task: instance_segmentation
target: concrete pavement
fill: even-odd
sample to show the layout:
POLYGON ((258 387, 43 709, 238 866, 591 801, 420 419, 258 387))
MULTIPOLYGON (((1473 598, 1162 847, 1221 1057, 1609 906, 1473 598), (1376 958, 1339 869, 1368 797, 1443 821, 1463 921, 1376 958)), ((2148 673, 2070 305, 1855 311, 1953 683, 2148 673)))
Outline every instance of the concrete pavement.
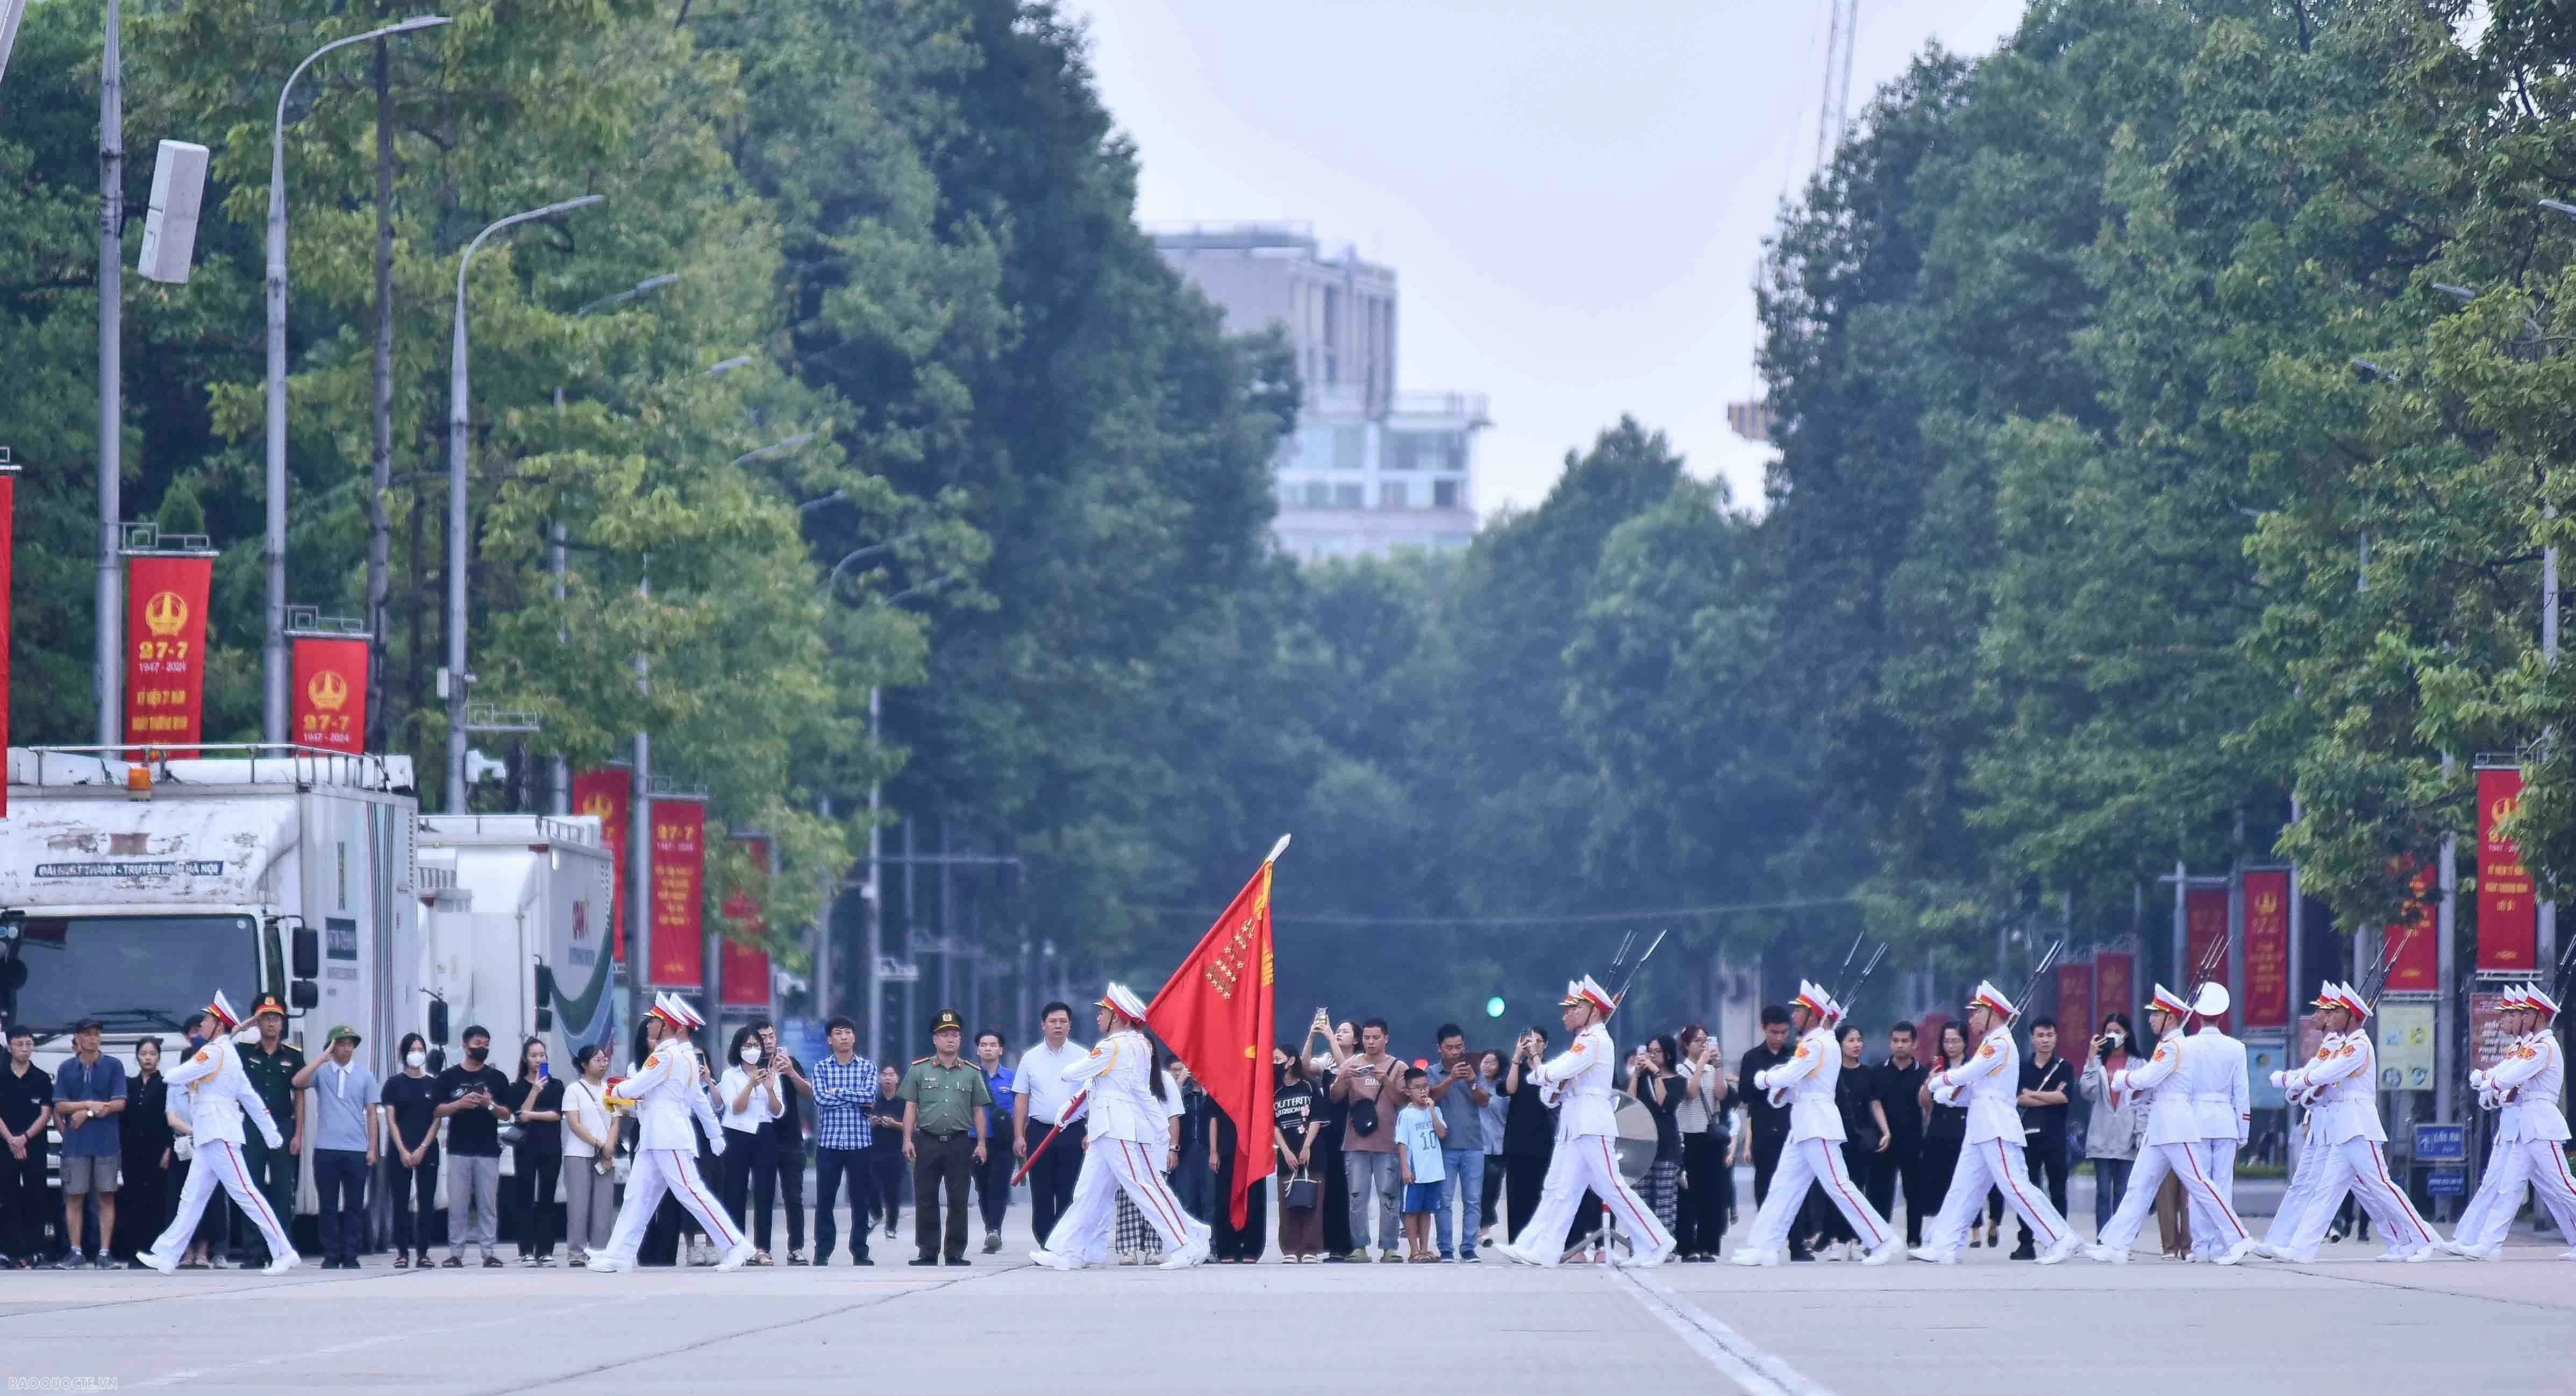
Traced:
POLYGON ((1064 1275, 1027 1266, 1024 1214, 1014 1209, 1011 1250, 961 1269, 905 1267, 908 1246, 880 1242, 874 1269, 664 1270, 606 1277, 559 1269, 396 1272, 376 1257, 360 1272, 0 1273, 0 1370, 13 1390, 338 1391, 398 1387, 408 1396, 553 1390, 607 1394, 671 1382, 687 1389, 1312 1393, 1353 1371, 1413 1371, 1397 1385, 1476 1393, 1557 1392, 1577 1372, 1591 1390, 1798 1394, 1975 1390, 2002 1380, 2124 1387, 2163 1373, 2187 1374, 2196 1394, 2462 1390, 2576 1391, 2576 1268, 2551 1247, 2517 1242, 2500 1264, 2374 1265, 2375 1247, 2346 1243, 2313 1267, 2173 1265, 2144 1252, 2125 1268, 2078 1261, 2043 1269, 1982 1249, 1962 1266, 1818 1264, 1761 1269, 1670 1265, 1645 1273, 1591 1267, 1214 1265, 1183 1273, 1121 1267, 1064 1275))

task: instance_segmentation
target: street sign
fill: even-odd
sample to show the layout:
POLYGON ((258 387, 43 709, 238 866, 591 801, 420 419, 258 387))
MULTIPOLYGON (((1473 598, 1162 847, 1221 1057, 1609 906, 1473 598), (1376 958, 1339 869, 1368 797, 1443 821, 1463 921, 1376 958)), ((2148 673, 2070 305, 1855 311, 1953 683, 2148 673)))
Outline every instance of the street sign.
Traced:
POLYGON ((917 982, 921 977, 920 967, 915 963, 897 960, 891 957, 881 956, 878 961, 878 977, 881 982, 890 983, 917 982))
POLYGON ((2418 1123, 2414 1126, 2414 1141, 2413 1158, 2418 1163, 2453 1163, 2466 1161, 2466 1125, 2458 1124, 2418 1123))
POLYGON ((2287 1105, 2284 1089, 2270 1084, 2271 1073, 2289 1067, 2286 1033, 2275 1031, 2266 1033, 2249 1032, 2244 1040, 2248 1055, 2249 1105, 2256 1109, 2283 1109, 2287 1105))
POLYGON ((2465 1168, 2450 1167, 2429 1170, 2426 1176, 2426 1190, 2428 1195, 2434 1197, 2459 1197, 2467 1195, 2465 1168))
POLYGON ((2436 1007, 2430 1002, 2389 1003, 2382 1000, 2377 1040, 2381 1090, 2431 1090, 2436 1063, 2434 1046, 2436 1007))

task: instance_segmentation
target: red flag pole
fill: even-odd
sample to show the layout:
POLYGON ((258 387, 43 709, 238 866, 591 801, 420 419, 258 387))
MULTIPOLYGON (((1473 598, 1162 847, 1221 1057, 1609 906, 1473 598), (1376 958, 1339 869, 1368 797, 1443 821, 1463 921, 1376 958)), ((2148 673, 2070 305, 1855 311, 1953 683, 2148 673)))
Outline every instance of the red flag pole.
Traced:
POLYGON ((1066 1123, 1079 1113, 1089 1093, 1086 1087, 1074 1096, 1067 1104, 1063 1120, 1049 1126, 1048 1132, 1021 1163, 1009 1181, 1012 1186, 1018 1185, 1025 1177, 1033 1165, 1052 1143, 1066 1123))

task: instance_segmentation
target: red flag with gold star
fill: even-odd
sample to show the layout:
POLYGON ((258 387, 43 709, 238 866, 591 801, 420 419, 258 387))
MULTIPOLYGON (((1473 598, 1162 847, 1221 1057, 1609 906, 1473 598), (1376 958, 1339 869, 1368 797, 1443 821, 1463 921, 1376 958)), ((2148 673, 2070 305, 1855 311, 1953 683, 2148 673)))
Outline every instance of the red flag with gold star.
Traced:
POLYGON ((1236 1147, 1228 1204, 1233 1225, 1244 1225, 1248 1191, 1273 1172, 1272 1118, 1275 1082, 1270 1058, 1274 1033, 1271 895, 1273 865, 1285 838, 1165 984, 1148 1008, 1148 1025, 1186 1065, 1235 1127, 1236 1147))

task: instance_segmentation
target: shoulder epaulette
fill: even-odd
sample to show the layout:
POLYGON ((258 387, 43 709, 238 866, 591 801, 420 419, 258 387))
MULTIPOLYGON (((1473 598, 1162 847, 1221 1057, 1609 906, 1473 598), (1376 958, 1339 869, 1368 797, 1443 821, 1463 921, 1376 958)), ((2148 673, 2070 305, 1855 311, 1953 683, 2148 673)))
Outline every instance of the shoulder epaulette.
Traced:
POLYGON ((912 1065, 918 1065, 930 1062, 935 1060, 935 1054, 912 1060, 912 1065))

